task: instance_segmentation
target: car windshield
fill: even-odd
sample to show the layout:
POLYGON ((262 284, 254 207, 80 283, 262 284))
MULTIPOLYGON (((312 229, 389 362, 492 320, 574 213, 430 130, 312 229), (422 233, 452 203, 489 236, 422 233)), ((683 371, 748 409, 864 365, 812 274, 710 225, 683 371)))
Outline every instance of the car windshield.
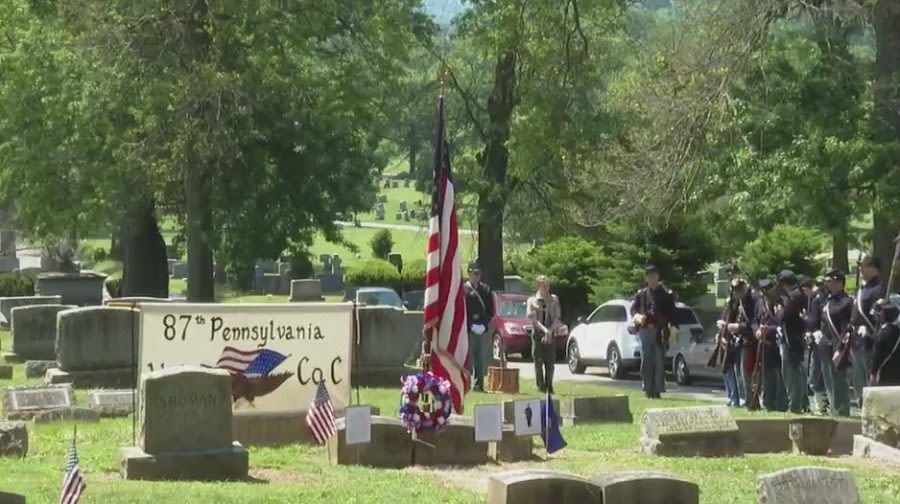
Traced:
POLYGON ((499 301, 499 316, 507 318, 524 318, 526 315, 526 301, 523 299, 505 299, 501 298, 499 301))
POLYGON ((391 290, 366 291, 358 293, 358 302, 372 306, 390 306, 402 309, 406 309, 402 300, 397 293, 391 290))
POLYGON ((678 325, 694 325, 699 323, 694 313, 691 309, 685 308, 676 308, 675 313, 675 319, 674 323, 678 325))

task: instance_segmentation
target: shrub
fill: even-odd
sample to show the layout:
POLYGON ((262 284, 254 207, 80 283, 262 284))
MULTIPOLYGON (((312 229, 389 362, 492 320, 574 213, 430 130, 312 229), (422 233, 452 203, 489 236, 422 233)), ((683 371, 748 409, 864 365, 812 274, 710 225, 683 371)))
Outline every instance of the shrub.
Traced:
POLYGON ((122 280, 122 277, 109 277, 105 282, 105 286, 108 293, 113 297, 119 297, 122 280))
POLYGON ((424 289, 424 280, 426 269, 426 263, 425 259, 419 258, 405 265, 401 277, 401 284, 403 292, 422 290, 424 289))
POLYGON ((569 322, 590 310, 588 297, 601 274, 603 261, 598 246, 585 239, 577 237, 566 237, 548 242, 535 249, 523 262, 521 269, 529 282, 541 274, 548 276, 551 283, 551 291, 559 297, 564 320, 569 322))
POLYGON ((313 265, 308 252, 306 251, 294 252, 290 257, 290 274, 292 279, 303 279, 312 278, 314 272, 313 265))
POLYGON ((93 250, 91 257, 92 263, 96 264, 107 260, 108 256, 106 249, 100 247, 93 250))
POLYGON ((380 229, 373 237, 370 242, 372 251, 375 258, 386 260, 392 249, 394 244, 390 230, 386 229, 380 229))
POLYGON ((773 229, 758 236, 756 240, 746 244, 741 262, 742 269, 749 279, 754 281, 769 275, 773 275, 784 269, 791 269, 795 274, 814 276, 821 272, 823 264, 815 260, 815 256, 822 251, 825 244, 825 238, 822 234, 808 228, 786 225, 776 225, 773 229))
POLYGON ((26 276, 18 273, 5 273, 0 275, 0 297, 9 297, 34 296, 34 285, 32 280, 26 276))
POLYGON ((384 260, 378 259, 372 259, 363 262, 349 270, 344 281, 349 285, 356 287, 390 287, 395 289, 398 293, 402 290, 400 274, 394 265, 384 260))

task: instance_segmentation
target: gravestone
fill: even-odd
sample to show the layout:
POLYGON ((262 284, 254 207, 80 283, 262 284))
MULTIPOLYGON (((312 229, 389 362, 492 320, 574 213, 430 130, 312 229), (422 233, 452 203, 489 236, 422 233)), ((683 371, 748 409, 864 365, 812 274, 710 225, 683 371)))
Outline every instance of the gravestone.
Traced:
POLYGON ((716 284, 716 297, 719 299, 723 299, 727 298, 729 293, 730 287, 730 281, 717 281, 716 284))
POLYGON ((743 454, 740 434, 736 423, 726 406, 702 406, 681 408, 651 408, 644 411, 641 418, 641 435, 640 440, 641 448, 644 453, 666 456, 739 456, 743 454))
POLYGON ((542 469, 527 469, 505 472, 491 476, 488 481, 487 504, 602 504, 604 501, 601 489, 594 483, 577 475, 542 469))
POLYGON ((183 261, 177 261, 172 264, 172 278, 177 279, 186 279, 188 276, 188 263, 183 261))
POLYGON ((900 387, 867 387, 863 389, 862 425, 862 434, 870 439, 891 447, 900 448, 900 387))
POLYGON ((289 276, 290 274, 290 263, 288 262, 279 262, 277 267, 278 269, 277 273, 282 276, 289 276))
POLYGON ((395 266, 399 272, 402 272, 403 267, 403 263, 402 254, 400 253, 391 252, 388 256, 388 262, 395 266))
POLYGON ((402 215, 404 221, 408 222, 411 220, 409 211, 404 211, 403 210, 402 215))
POLYGON ((387 195, 382 193, 377 196, 377 202, 381 203, 383 204, 387 202, 387 195))
POLYGON ((9 387, 4 390, 3 401, 3 408, 4 420, 30 420, 37 414, 41 412, 55 409, 71 407, 74 405, 74 393, 70 385, 56 385, 54 386, 25 386, 9 387))
POLYGON ((6 327, 11 321, 11 312, 13 308, 34 305, 43 305, 52 304, 57 305, 61 304, 62 298, 59 296, 26 296, 24 297, 0 297, 0 314, 6 321, 6 327))
POLYGON ((395 214, 395 220, 400 221, 398 220, 402 220, 403 216, 403 212, 397 211, 395 214))
POLYGON ((26 504, 26 499, 24 495, 17 494, 1 491, 0 492, 0 503, 5 504, 26 504))
POLYGON ((602 489, 605 502, 619 504, 699 504, 699 497, 700 491, 697 484, 675 475, 661 472, 637 471, 626 471, 604 475, 599 475, 592 479, 602 489))
POLYGON ((97 412, 103 417, 124 417, 133 413, 134 409, 134 390, 129 389, 91 390, 87 396, 88 407, 97 412))
POLYGON ((789 437, 792 442, 793 454, 817 455, 826 455, 828 452, 837 429, 838 424, 836 420, 829 418, 791 418, 789 425, 789 437))
POLYGON ((18 307, 11 309, 11 333, 13 353, 23 359, 55 361, 56 353, 55 349, 57 330, 57 317, 59 312, 73 308, 73 306, 57 305, 35 305, 18 307))
POLYGON ((511 463, 530 460, 534 455, 534 438, 531 436, 516 436, 514 425, 508 424, 502 424, 502 441, 490 443, 488 450, 489 457, 499 463, 511 463))
POLYGON ((0 254, 0 273, 8 273, 13 272, 20 269, 20 262, 18 258, 13 256, 7 256, 0 254))
POLYGON ((45 273, 38 275, 35 284, 35 294, 49 296, 61 296, 60 304, 82 306, 97 306, 102 305, 105 286, 106 275, 87 271, 79 273, 45 273))
POLYGON ((27 455, 28 449, 28 434, 26 424, 20 421, 13 422, 7 421, 0 421, 0 457, 16 457, 23 458, 27 455))
POLYGON ((380 207, 375 210, 375 217, 376 221, 383 221, 385 218, 385 211, 383 207, 380 207))
POLYGON ((390 180, 391 188, 398 188, 399 186, 399 182, 396 180, 390 180))
POLYGON ((135 380, 133 346, 139 335, 139 311, 130 308, 109 306, 77 308, 60 312, 58 316, 57 357, 59 368, 48 370, 45 379, 45 383, 72 383, 77 387, 106 387, 110 388, 131 387, 135 380))
POLYGON ((408 205, 406 201, 405 200, 399 202, 399 211, 403 212, 408 211, 408 205))
POLYGON ((338 254, 333 254, 331 260, 331 270, 332 274, 337 275, 342 275, 342 260, 338 254))
POLYGON ((846 469, 832 469, 816 467, 795 467, 769 474, 760 475, 757 480, 757 495, 759 504, 857 504, 861 502, 856 484, 850 471, 846 469))
POLYGON ((125 479, 162 480, 221 480, 246 478, 248 474, 248 452, 238 443, 233 441, 231 377, 227 371, 196 366, 184 366, 144 374, 141 379, 139 415, 139 446, 123 448, 120 452, 120 472, 125 479))
POLYGON ((166 256, 168 260, 177 259, 179 258, 179 254, 177 252, 177 247, 173 244, 166 244, 165 247, 166 252, 166 256))
POLYGON ((0 230, 0 256, 16 257, 16 232, 11 229, 0 230))
POLYGON ((615 396, 579 397, 565 397, 560 402, 562 422, 564 426, 578 425, 592 423, 631 423, 633 419, 629 406, 628 396, 623 395, 615 396))
POLYGON ((0 379, 12 379, 13 375, 13 365, 8 365, 2 364, 4 365, 0 365, 0 379))
POLYGON ((343 276, 329 273, 323 273, 315 275, 315 277, 321 284, 322 293, 342 293, 344 290, 344 285, 343 276))
POLYGON ((410 186, 410 180, 408 179, 404 179, 403 186, 405 188, 411 187, 410 186))
POLYGON ((24 371, 26 378, 40 378, 46 375, 47 370, 57 368, 59 364, 54 360, 30 360, 25 362, 24 371))
POLYGON ((323 301, 322 292, 322 282, 318 279, 304 279, 302 280, 292 280, 290 290, 290 301, 295 302, 323 301))
POLYGON ((168 276, 174 276, 174 268, 175 264, 179 262, 178 259, 174 259, 170 258, 167 261, 168 276))
POLYGON ((371 416, 371 443, 346 445, 346 423, 344 418, 336 418, 336 435, 329 438, 326 444, 329 462, 333 465, 360 465, 385 468, 403 468, 410 464, 410 436, 406 428, 399 419, 379 416, 371 416))
POLYGON ((94 423, 99 422, 100 418, 99 413, 88 408, 76 407, 69 407, 67 408, 60 408, 38 412, 34 414, 33 421, 37 424, 49 423, 61 421, 88 422, 94 423))

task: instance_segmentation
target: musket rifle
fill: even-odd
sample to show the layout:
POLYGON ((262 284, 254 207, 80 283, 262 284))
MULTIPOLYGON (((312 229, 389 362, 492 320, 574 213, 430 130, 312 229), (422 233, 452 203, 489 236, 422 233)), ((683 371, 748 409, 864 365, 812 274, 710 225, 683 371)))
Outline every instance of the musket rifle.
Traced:
MULTIPOLYGON (((850 350, 852 346, 852 337, 853 333, 852 328, 849 324, 842 335, 835 335, 836 338, 840 338, 840 344, 839 349, 834 352, 832 359, 833 364, 837 370, 845 368, 851 364, 851 359, 850 350)), ((862 260, 862 255, 860 252, 856 265, 856 272, 855 276, 856 288, 856 296, 859 296, 860 286, 860 268, 862 260)))

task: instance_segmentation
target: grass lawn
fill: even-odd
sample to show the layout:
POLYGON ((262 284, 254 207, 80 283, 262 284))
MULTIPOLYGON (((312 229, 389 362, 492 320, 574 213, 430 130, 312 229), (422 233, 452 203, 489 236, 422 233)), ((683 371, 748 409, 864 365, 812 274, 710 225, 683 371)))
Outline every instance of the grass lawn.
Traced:
MULTIPOLYGON (((558 395, 589 395, 628 394, 635 421, 631 423, 565 427, 562 431, 569 447, 546 460, 542 449, 535 450, 541 459, 513 465, 490 465, 474 468, 422 468, 399 470, 330 466, 322 446, 295 445, 277 448, 250 447, 252 481, 236 483, 162 482, 125 482, 118 475, 118 448, 132 444, 132 419, 104 419, 98 424, 78 424, 78 443, 81 469, 88 486, 81 503, 140 503, 176 499, 180 502, 255 503, 309 502, 352 503, 411 502, 422 499, 445 503, 484 503, 483 489, 489 474, 506 469, 531 466, 546 467, 588 475, 619 470, 663 470, 680 474, 701 485, 701 503, 755 502, 755 476, 793 466, 808 465, 849 468, 853 472, 865 503, 895 503, 900 492, 900 469, 848 458, 803 457, 790 454, 750 455, 738 458, 667 458, 642 455, 637 450, 640 413, 646 408, 709 404, 692 399, 673 397, 651 402, 635 392, 606 385, 558 383, 558 395)), ((25 460, 0 459, 0 489, 26 494, 30 503, 55 503, 72 431, 71 423, 42 425, 29 424, 29 454, 25 460)), ((385 415, 392 415, 398 404, 398 388, 360 389, 361 403, 378 406, 385 415)), ((510 397, 477 393, 467 396, 467 412, 476 404, 496 402, 510 397)), ((22 365, 16 365, 14 381, 0 380, 0 386, 40 381, 22 379, 22 365)), ((0 332, 1 347, 9 349, 9 334, 0 332)), ((523 391, 533 390, 533 382, 524 381, 523 391)), ((736 416, 755 415, 742 410, 733 410, 736 416)), ((77 393, 79 403, 84 405, 84 392, 77 393)))

